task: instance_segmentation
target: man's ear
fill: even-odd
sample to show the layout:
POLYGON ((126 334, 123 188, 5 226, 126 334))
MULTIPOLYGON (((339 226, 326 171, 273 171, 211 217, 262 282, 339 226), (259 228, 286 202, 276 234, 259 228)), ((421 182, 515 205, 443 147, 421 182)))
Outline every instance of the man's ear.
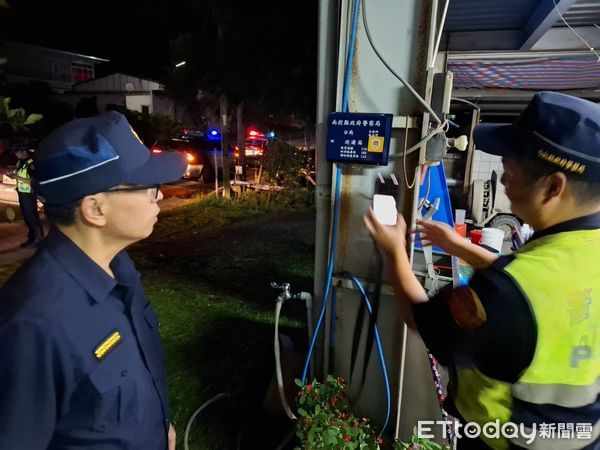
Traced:
POLYGON ((564 196, 566 191, 567 185, 567 178, 565 174, 561 172, 555 172, 544 179, 543 184, 544 197, 544 201, 549 201, 564 196))
POLYGON ((101 194, 96 194, 94 195, 86 196, 82 199, 79 210, 80 219, 84 224, 96 227, 103 227, 106 223, 106 217, 103 210, 106 208, 106 204, 105 200, 101 194))

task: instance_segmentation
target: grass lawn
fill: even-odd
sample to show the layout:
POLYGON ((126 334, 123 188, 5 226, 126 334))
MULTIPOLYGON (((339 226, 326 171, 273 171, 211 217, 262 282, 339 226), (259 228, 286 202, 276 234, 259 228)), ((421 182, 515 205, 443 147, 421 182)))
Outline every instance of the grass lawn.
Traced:
MULTIPOLYGON (((270 288, 270 281, 291 282, 294 293, 301 290, 312 291, 314 255, 314 210, 307 208, 284 208, 272 203, 264 204, 260 198, 250 197, 244 201, 228 202, 216 199, 196 200, 183 207, 166 212, 161 216, 152 237, 131 247, 130 253, 142 275, 142 281, 148 297, 160 319, 170 395, 171 418, 178 432, 178 448, 183 449, 183 436, 188 419, 201 404, 222 392, 230 392, 230 399, 217 402, 198 415, 192 428, 190 449, 236 449, 240 430, 243 449, 274 449, 290 428, 288 422, 262 412, 260 407, 274 372, 272 343, 273 337, 273 312, 277 293, 270 288)), ((302 353, 306 348, 305 311, 303 304, 285 304, 280 331, 291 337, 302 353)), ((0 284, 16 267, 0 267, 0 284)))
MULTIPOLYGON (((167 213, 161 218, 151 238, 135 246, 130 252, 138 265, 147 294, 160 319, 171 399, 171 415, 178 431, 178 443, 182 449, 185 425, 196 408, 220 392, 232 393, 231 400, 221 400, 200 414, 195 420, 190 441, 190 449, 220 449, 237 448, 238 432, 242 430, 242 448, 274 448, 289 429, 285 420, 281 421, 262 412, 260 408, 274 369, 272 345, 273 333, 273 312, 276 294, 270 287, 270 281, 290 282, 294 291, 312 291, 314 255, 314 211, 309 209, 291 212, 249 201, 230 203, 212 199, 195 202, 167 213)), ((306 348, 305 311, 303 304, 285 304, 280 330, 292 338, 302 352, 306 348)))

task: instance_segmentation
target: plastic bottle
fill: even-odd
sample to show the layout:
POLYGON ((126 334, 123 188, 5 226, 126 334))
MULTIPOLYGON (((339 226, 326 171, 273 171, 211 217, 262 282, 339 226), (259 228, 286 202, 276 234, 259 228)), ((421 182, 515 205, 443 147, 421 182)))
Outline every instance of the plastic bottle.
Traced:
POLYGON ((455 223, 454 228, 457 233, 463 237, 466 237, 467 227, 466 223, 464 223, 466 212, 466 210, 462 209, 456 209, 455 212, 455 223))

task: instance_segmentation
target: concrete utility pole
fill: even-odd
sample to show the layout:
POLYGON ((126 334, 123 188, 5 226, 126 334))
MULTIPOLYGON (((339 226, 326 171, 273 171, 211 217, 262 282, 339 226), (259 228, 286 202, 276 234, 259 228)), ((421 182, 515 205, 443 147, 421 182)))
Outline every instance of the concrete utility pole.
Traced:
MULTIPOLYGON (((326 287, 334 178, 331 165, 326 159, 328 113, 341 110, 349 40, 354 39, 355 55, 353 64, 349 71, 349 110, 356 112, 389 112, 405 120, 406 125, 393 130, 390 154, 402 154, 405 135, 408 147, 416 143, 428 129, 428 115, 407 88, 388 71, 369 43, 362 16, 366 12, 375 45, 391 67, 408 81, 426 100, 430 99, 433 74, 430 66, 436 36, 437 0, 397 0, 362 1, 361 18, 355 37, 351 33, 354 0, 319 0, 319 62, 317 132, 318 163, 316 196, 317 214, 315 273, 315 311, 320 312, 326 287), (407 116, 419 118, 413 123, 407 116)), ((371 238, 362 224, 362 217, 367 212, 381 176, 391 184, 391 174, 403 182, 398 187, 398 210, 403 211, 409 222, 414 212, 419 184, 414 187, 404 186, 402 158, 396 158, 384 167, 355 166, 345 165, 342 170, 340 221, 336 243, 336 262, 333 272, 349 271, 365 282, 366 290, 371 297, 387 363, 392 399, 390 428, 395 437, 410 438, 413 428, 421 418, 438 417, 439 411, 426 352, 423 343, 415 333, 407 332, 396 304, 389 278, 371 238)), ((374 424, 381 425, 386 415, 384 382, 372 335, 370 318, 362 306, 360 293, 346 279, 334 277, 335 305, 327 309, 324 331, 316 351, 317 371, 323 377, 328 373, 344 376, 349 382, 348 390, 356 413, 373 418, 374 424)), ((406 157, 406 173, 409 181, 420 174, 421 151, 406 157)))
POLYGON ((228 123, 228 115, 227 110, 228 104, 226 94, 221 94, 220 99, 220 117, 221 139, 222 166, 223 178, 223 197, 229 199, 231 195, 231 190, 229 168, 228 143, 229 142, 227 129, 228 123))
POLYGON ((239 159, 239 163, 242 167, 242 180, 246 181, 245 155, 245 128, 243 118, 243 102, 240 101, 237 106, 236 110, 237 118, 237 145, 239 149, 240 154, 239 159))

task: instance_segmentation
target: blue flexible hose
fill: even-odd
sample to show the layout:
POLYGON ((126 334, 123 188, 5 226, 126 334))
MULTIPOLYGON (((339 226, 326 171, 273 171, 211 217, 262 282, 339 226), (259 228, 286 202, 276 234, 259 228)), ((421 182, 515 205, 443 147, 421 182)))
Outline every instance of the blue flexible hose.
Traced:
POLYGON ((334 200, 334 208, 331 243, 329 255, 329 261, 326 285, 325 293, 323 298, 323 302, 318 321, 315 327, 303 369, 301 381, 306 384, 306 377, 315 343, 323 321, 325 314, 329 296, 335 261, 335 253, 339 215, 340 202, 339 200, 341 189, 341 166, 338 165, 336 175, 335 195, 334 200))
MULTIPOLYGON (((378 328, 374 318, 374 333, 382 372, 385 384, 386 396, 386 416, 384 424, 378 436, 380 437, 384 432, 388 424, 391 412, 391 394, 388 375, 378 328)), ((350 278, 360 292, 363 300, 371 317, 373 316, 371 304, 362 286, 356 277, 349 272, 344 272, 341 274, 349 278, 350 278)))
MULTIPOLYGON (((328 302, 330 289, 335 263, 337 232, 339 217, 340 198, 341 188, 341 179, 342 175, 341 166, 337 164, 336 178, 336 182, 334 198, 334 212, 332 222, 332 232, 330 248, 328 259, 329 263, 327 272, 326 287, 319 318, 315 327, 307 355, 301 379, 303 383, 306 383, 306 378, 310 361, 314 346, 324 318, 328 302)), ((360 0, 355 0, 353 10, 353 21, 349 44, 342 103, 342 111, 348 112, 348 99, 351 73, 354 57, 355 42, 360 5, 360 0)))
MULTIPOLYGON (((307 355, 302 374, 302 382, 306 384, 306 379, 311 357, 319 331, 322 325, 327 307, 335 263, 336 246, 339 215, 342 171, 340 165, 337 165, 335 190, 334 199, 334 210, 332 222, 332 232, 328 263, 326 286, 325 292, 319 318, 315 327, 307 355)), ((355 0, 353 10, 353 20, 347 59, 342 104, 342 110, 348 113, 348 102, 351 74, 354 58, 355 42, 358 20, 360 5, 360 0, 355 0)), ((390 385, 378 328, 375 323, 375 338, 386 390, 386 416, 384 424, 379 434, 379 437, 383 434, 388 425, 391 412, 391 396, 390 385)), ((371 316, 373 313, 370 302, 361 284, 352 274, 345 272, 352 280, 361 293, 361 295, 371 316)))

